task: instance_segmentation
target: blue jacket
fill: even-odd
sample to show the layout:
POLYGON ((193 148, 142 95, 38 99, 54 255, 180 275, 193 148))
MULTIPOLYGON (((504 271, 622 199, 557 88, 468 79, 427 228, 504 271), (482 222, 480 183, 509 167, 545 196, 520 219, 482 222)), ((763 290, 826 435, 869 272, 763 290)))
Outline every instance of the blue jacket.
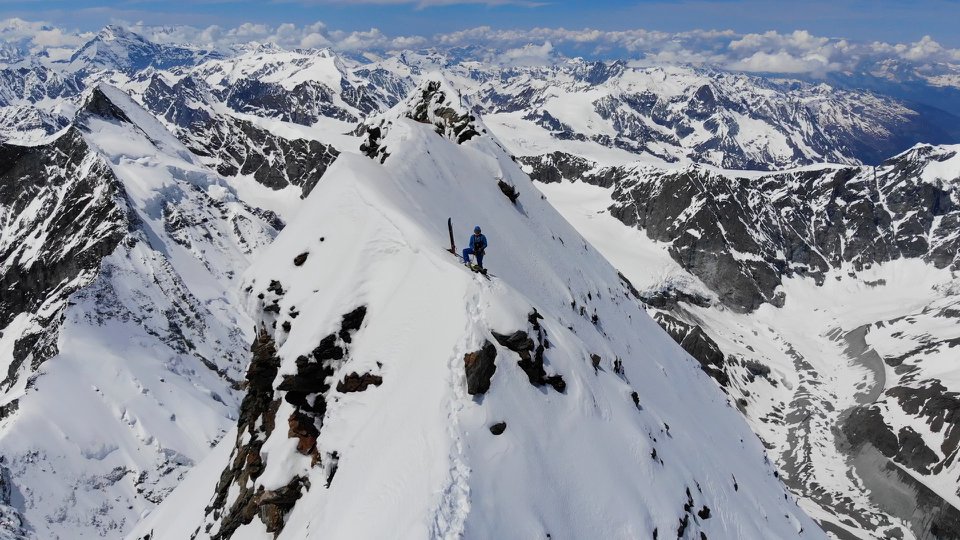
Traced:
POLYGON ((479 248, 475 245, 474 238, 475 240, 475 235, 471 235, 469 240, 467 244, 469 248, 473 249, 477 251, 485 250, 488 244, 485 235, 481 234, 478 241, 480 245, 479 248))

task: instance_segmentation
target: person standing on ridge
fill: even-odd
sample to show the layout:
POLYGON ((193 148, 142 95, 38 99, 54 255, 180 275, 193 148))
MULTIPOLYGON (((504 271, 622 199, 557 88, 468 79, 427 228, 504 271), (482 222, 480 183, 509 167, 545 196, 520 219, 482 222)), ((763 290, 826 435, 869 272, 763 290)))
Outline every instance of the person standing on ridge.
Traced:
POLYGON ((475 255, 477 262, 477 266, 482 269, 483 267, 483 258, 485 250, 488 244, 485 236, 481 232, 481 228, 477 225, 474 229, 474 233, 468 242, 468 247, 464 249, 462 254, 464 263, 465 265, 470 266, 470 255, 475 255))

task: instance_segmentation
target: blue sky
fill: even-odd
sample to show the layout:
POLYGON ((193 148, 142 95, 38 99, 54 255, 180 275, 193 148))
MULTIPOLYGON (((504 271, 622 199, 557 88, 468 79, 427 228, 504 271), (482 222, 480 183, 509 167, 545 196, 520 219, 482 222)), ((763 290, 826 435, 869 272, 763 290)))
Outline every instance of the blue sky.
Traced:
POLYGON ((457 0, 369 0, 360 2, 341 0, 280 0, 276 1, 196 0, 124 0, 108 1, 86 0, 0 0, 0 18, 15 17, 89 30, 117 20, 153 24, 174 24, 234 26, 246 22, 307 24, 322 20, 328 27, 347 31, 364 30, 374 27, 390 35, 433 35, 486 25, 498 29, 523 29, 537 27, 594 28, 602 30, 644 29, 679 32, 696 29, 730 29, 740 33, 808 31, 817 36, 850 38, 859 41, 914 42, 927 35, 946 47, 960 47, 960 33, 955 30, 960 17, 960 0, 869 0, 800 1, 760 0, 558 1, 492 0, 470 3, 457 0))

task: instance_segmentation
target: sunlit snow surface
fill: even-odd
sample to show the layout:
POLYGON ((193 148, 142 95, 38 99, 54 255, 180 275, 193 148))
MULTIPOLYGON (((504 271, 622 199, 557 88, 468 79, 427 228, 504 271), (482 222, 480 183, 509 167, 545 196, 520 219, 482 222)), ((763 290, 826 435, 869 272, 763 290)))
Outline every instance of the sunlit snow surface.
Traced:
MULTIPOLYGON (((296 440, 277 428, 262 447, 267 469, 256 481, 268 490, 284 484, 296 473, 309 476, 311 485, 289 514, 280 538, 498 538, 510 537, 629 538, 676 534, 689 488, 697 510, 710 506, 710 519, 691 518, 689 528, 713 538, 820 538, 822 534, 785 493, 762 447, 724 395, 642 310, 613 269, 547 202, 513 161, 486 135, 460 146, 407 119, 396 119, 385 141, 391 155, 383 165, 362 156, 343 154, 295 218, 245 275, 245 282, 253 287, 247 306, 257 312, 264 306, 255 294, 276 279, 283 287, 278 318, 264 313, 263 322, 291 320, 291 331, 273 330, 283 362, 278 378, 295 371, 294 360, 336 329, 340 316, 360 305, 368 306, 366 318, 336 379, 351 371, 381 373, 383 385, 355 394, 332 395, 317 445, 323 456, 335 450, 341 458, 331 485, 325 489, 324 471, 296 452, 296 440), (528 331, 527 316, 536 308, 551 346, 546 352, 547 371, 564 376, 566 392, 531 386, 512 352, 499 346, 491 389, 482 398, 466 395, 462 359, 496 332, 528 331), (491 242, 486 261, 492 280, 468 271, 448 252, 446 221, 452 215, 460 247, 474 224, 480 224, 491 242), (499 191, 498 178, 517 187, 520 197, 516 207, 499 191), (507 431, 498 438, 487 427, 505 420, 507 431), (599 371, 592 368, 590 353, 602 357, 599 371), (310 253, 302 267, 293 265, 294 257, 310 253), (613 371, 616 358, 624 362, 621 376, 613 371), (570 303, 587 307, 584 316, 570 303)), ((226 436, 216 458, 204 462, 130 537, 153 531, 156 538, 175 538, 202 525, 200 508, 209 501, 233 436, 226 436)), ((264 526, 256 519, 233 538, 265 538, 264 526)), ((277 414, 278 422, 289 415, 292 407, 283 401, 277 414)))

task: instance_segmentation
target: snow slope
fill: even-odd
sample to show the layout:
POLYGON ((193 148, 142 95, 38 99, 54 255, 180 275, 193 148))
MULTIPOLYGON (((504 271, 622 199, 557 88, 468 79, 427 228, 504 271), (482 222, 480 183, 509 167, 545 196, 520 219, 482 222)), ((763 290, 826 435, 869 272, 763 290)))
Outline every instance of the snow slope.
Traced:
POLYGON ((660 330, 610 264, 555 211, 494 138, 481 133, 460 144, 439 134, 451 131, 412 120, 421 104, 435 121, 465 113, 450 102, 451 88, 443 84, 389 113, 380 126, 385 160, 344 153, 305 201, 304 208, 246 274, 249 307, 260 312, 261 336, 257 339, 238 431, 221 442, 218 462, 207 461, 128 537, 179 538, 189 530, 201 537, 264 538, 395 538, 600 537, 823 538, 823 534, 785 492, 760 444, 731 405, 693 361, 660 330), (490 279, 466 269, 447 251, 447 216, 464 235, 478 222, 492 243, 487 256, 490 279), (487 390, 465 381, 465 370, 479 350, 480 361, 495 352, 495 368, 487 390), (520 331, 530 338, 529 350, 504 336, 520 331), (513 186, 520 198, 512 204, 497 181, 513 186), (519 362, 537 347, 544 365, 519 362), (505 432, 494 436, 490 427, 505 421, 505 432), (208 506, 202 522, 196 521, 201 506, 208 506), (357 390, 357 377, 370 383, 357 390))
MULTIPOLYGON (((801 506, 836 538, 923 537, 929 534, 952 539, 960 504, 957 487, 960 469, 956 461, 957 424, 953 415, 960 385, 953 349, 960 335, 956 326, 957 273, 930 260, 941 243, 934 238, 951 232, 946 216, 930 226, 930 232, 895 224, 902 232, 914 231, 927 240, 919 252, 835 267, 819 278, 795 276, 782 280, 783 306, 767 304, 740 314, 711 299, 709 289, 679 265, 672 251, 676 243, 652 241, 642 229, 630 227, 611 215, 614 189, 567 181, 538 185, 565 217, 649 298, 664 289, 681 291, 680 301, 649 310, 659 317, 663 312, 701 329, 723 354, 725 377, 718 378, 772 453, 786 483, 800 498, 801 506)), ((919 219, 931 198, 897 195, 905 187, 918 193, 924 184, 940 186, 956 201, 955 183, 960 174, 955 148, 920 146, 890 160, 877 173, 890 208, 897 207, 912 219, 919 219)), ((688 222, 684 234, 696 236, 707 233, 688 222)), ((827 223, 819 228, 821 246, 825 246, 827 223)), ((952 207, 946 200, 939 205, 946 212, 952 207)), ((714 216, 724 226, 726 216, 714 216)), ((851 185, 860 180, 849 174, 851 185)))

